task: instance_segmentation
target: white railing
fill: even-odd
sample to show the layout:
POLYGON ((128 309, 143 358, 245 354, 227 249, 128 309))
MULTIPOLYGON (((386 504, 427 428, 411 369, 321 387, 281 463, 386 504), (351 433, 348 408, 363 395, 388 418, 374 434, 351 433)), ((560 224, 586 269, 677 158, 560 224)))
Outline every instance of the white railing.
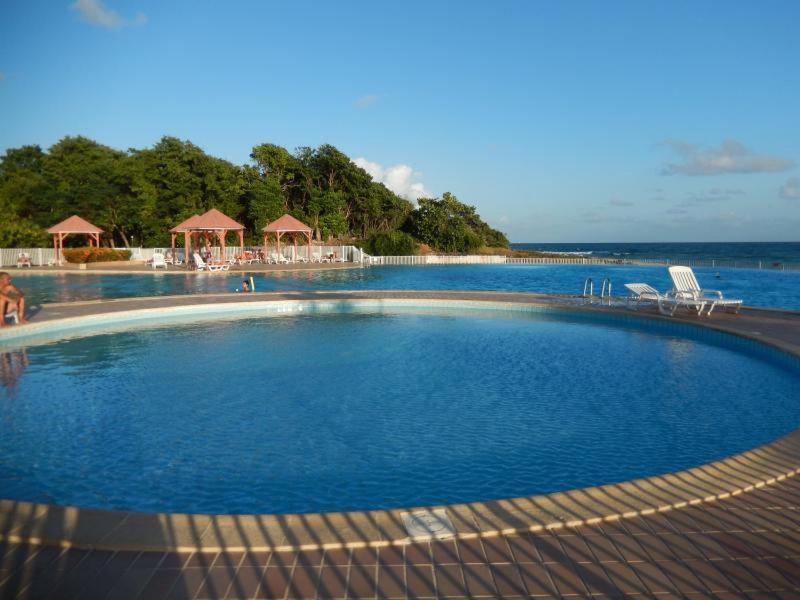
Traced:
POLYGON ((577 257, 506 257, 505 264, 542 264, 546 265, 559 264, 606 264, 620 261, 597 258, 577 257))
MULTIPOLYGON (((699 259, 683 257, 673 258, 632 258, 556 257, 509 257, 494 255, 435 255, 395 256, 371 256, 353 245, 312 245, 312 255, 326 256, 334 255, 337 262, 348 262, 379 266, 408 266, 489 264, 534 265, 575 264, 591 265, 606 264, 662 265, 682 265, 694 267, 727 268, 739 268, 790 271, 800 271, 800 263, 789 263, 766 260, 735 260, 699 259)), ((53 264, 55 257, 54 248, 9 248, 0 250, 0 268, 15 267, 20 253, 28 254, 34 267, 53 264)), ((149 261, 155 252, 166 253, 170 248, 139 248, 116 248, 131 251, 131 260, 149 261)), ((296 256, 294 245, 283 245, 280 252, 291 261, 308 257, 306 245, 298 246, 296 256)), ((227 246, 226 251, 228 258, 238 253, 238 246, 227 246)), ((219 259, 221 254, 220 247, 211 247, 214 259, 219 259)), ((246 246, 245 249, 255 252, 263 250, 263 246, 246 246)), ((176 254, 183 260, 183 248, 176 248, 176 254)), ((270 246, 267 251, 274 252, 276 247, 270 246)))
MULTIPOLYGON (((52 265, 55 260, 55 252, 53 248, 8 248, 0 250, 0 268, 7 267, 16 267, 20 254, 26 254, 30 257, 32 266, 43 266, 52 265)), ((333 256, 336 262, 361 262, 362 253, 357 247, 346 245, 313 245, 311 249, 311 256, 318 255, 322 257, 333 256)), ((150 248, 135 247, 131 248, 115 248, 119 250, 130 250, 132 261, 149 261, 156 252, 164 254, 171 251, 171 247, 156 247, 150 248)), ((282 245, 281 252, 286 258, 292 261, 308 257, 306 246, 298 246, 296 256, 294 245, 282 245)), ((239 246, 226 246, 226 256, 229 258, 239 253, 239 246)), ((215 259, 219 259, 221 255, 221 249, 216 245, 210 249, 215 259)), ((179 247, 175 249, 178 258, 185 261, 183 248, 179 247)), ((255 252, 263 250, 263 246, 245 246, 245 249, 255 252)), ((275 246, 270 246, 267 251, 272 252, 276 251, 275 246)))
POLYGON ((493 255, 414 255, 412 256, 371 256, 367 262, 372 265, 379 266, 397 266, 410 265, 414 266, 435 265, 455 265, 478 264, 506 264, 506 257, 493 255))

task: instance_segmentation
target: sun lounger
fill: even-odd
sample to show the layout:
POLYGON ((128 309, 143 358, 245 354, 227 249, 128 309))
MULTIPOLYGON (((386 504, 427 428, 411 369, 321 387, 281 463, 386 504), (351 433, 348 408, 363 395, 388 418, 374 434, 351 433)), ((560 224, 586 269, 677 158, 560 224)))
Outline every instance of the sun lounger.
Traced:
POLYGON ((732 309, 737 314, 742 305, 743 301, 739 299, 724 298, 723 293, 718 290, 706 290, 701 288, 691 268, 683 266, 673 266, 668 268, 669 273, 673 283, 673 289, 671 294, 675 295, 687 300, 690 299, 698 302, 702 301, 708 306, 707 315, 710 316, 715 307, 720 307, 724 309, 732 309))
POLYGON ((656 289, 647 284, 641 283, 628 283, 623 286, 630 292, 626 299, 627 305, 635 302, 637 306, 642 302, 651 303, 659 302, 658 300, 661 295, 656 289))
POLYGON ((678 309, 684 308, 690 312, 696 312, 697 317, 701 315, 706 305, 705 300, 697 300, 689 296, 677 293, 671 291, 663 295, 659 295, 657 300, 659 312, 664 315, 674 316, 678 309))
POLYGON ((230 269, 230 265, 226 264, 222 264, 206 263, 198 253, 194 253, 193 256, 195 266, 198 271, 206 270, 210 272, 219 271, 226 271, 230 269))
POLYGON ((154 253, 151 262, 152 268, 155 269, 162 267, 166 270, 167 268, 167 263, 164 255, 160 253, 154 253))
POLYGON ((32 265, 30 255, 26 253, 20 253, 18 256, 16 266, 18 268, 26 267, 30 268, 32 265))
POLYGON ((269 256, 269 262, 276 264, 286 264, 290 262, 284 255, 276 252, 271 252, 269 256))

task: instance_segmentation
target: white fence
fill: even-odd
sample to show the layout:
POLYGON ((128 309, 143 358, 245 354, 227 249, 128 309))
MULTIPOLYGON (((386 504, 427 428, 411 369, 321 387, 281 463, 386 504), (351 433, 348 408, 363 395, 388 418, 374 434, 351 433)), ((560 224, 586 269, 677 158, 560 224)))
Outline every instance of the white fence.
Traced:
MULTIPOLYGON (((370 256, 353 245, 312 245, 312 256, 335 256, 336 261, 348 262, 379 266, 402 266, 506 264, 526 265, 581 264, 587 265, 600 264, 681 265, 696 267, 761 269, 767 270, 800 271, 800 264, 761 260, 734 260, 698 259, 687 257, 652 259, 593 258, 589 257, 529 257, 521 258, 492 255, 431 255, 409 256, 370 256)), ((16 266, 19 255, 24 253, 30 256, 32 265, 37 266, 53 264, 55 256, 53 248, 12 248, 0 250, 0 268, 16 266)), ((171 249, 163 248, 118 248, 122 250, 131 250, 132 260, 149 261, 155 252, 165 253, 171 249)), ((298 246, 296 256, 294 245, 281 247, 282 254, 292 262, 307 257, 307 246, 298 246)), ((238 252, 238 246, 225 248, 228 258, 238 252)), ((211 247, 214 258, 219 260, 221 253, 219 247, 211 247)), ((263 246, 246 246, 245 250, 256 251, 263 250, 263 246)), ((183 260, 183 248, 176 248, 176 254, 183 260)), ((269 252, 275 251, 274 246, 269 248, 269 252)))
POLYGON ((456 255, 452 256, 448 255, 415 255, 413 256, 371 256, 365 259, 366 263, 377 266, 394 265, 392 266, 407 265, 421 266, 424 265, 453 265, 476 264, 506 264, 506 257, 502 256, 486 255, 466 255, 460 256, 456 255))
MULTIPOLYGON (((20 254, 26 254, 30 257, 32 266, 41 266, 52 265, 55 260, 55 252, 53 248, 12 248, 8 249, 0 249, 0 267, 13 267, 17 265, 20 254)), ((312 257, 316 255, 323 257, 334 255, 336 262, 362 262, 362 252, 357 247, 350 246, 314 245, 310 248, 312 257)), ((120 250, 131 250, 131 260, 142 261, 149 261, 155 252, 164 253, 172 250, 168 247, 154 248, 116 248, 120 250)), ((308 257, 307 246, 298 246, 296 256, 294 245, 283 245, 280 252, 291 262, 308 257)), ((230 258, 240 250, 238 246, 227 246, 226 255, 230 258)), ((221 255, 220 247, 212 247, 211 252, 215 259, 219 259, 221 255)), ((246 246, 245 249, 255 252, 263 250, 263 246, 246 246)), ((177 257, 185 261, 183 248, 176 248, 177 257)), ((269 252, 275 251, 275 247, 270 247, 269 252)))

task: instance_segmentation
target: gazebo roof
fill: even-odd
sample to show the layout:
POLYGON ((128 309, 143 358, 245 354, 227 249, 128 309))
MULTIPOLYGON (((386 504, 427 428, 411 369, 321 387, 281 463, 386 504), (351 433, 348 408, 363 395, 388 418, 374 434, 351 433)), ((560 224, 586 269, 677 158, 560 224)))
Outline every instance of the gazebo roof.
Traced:
POLYGON ((177 233, 186 231, 191 230, 196 220, 200 218, 199 215, 195 214, 187 219, 176 226, 170 229, 170 233, 177 233))
POLYGON ((213 208, 195 219, 191 218, 192 222, 187 228, 189 230, 243 230, 244 226, 226 215, 217 209, 213 208))
POLYGON ((284 214, 283 216, 265 226, 263 229, 264 232, 305 232, 310 233, 312 228, 288 214, 284 214))
POLYGON ((70 234, 74 233, 83 234, 95 234, 104 233, 104 231, 90 223, 84 219, 76 215, 74 215, 47 229, 47 232, 53 234, 61 233, 70 234))

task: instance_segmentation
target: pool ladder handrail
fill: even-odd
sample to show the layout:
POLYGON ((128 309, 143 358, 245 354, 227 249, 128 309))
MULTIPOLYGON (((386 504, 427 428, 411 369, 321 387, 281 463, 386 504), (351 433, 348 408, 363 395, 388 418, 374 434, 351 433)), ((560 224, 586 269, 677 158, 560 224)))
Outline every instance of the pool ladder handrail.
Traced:
POLYGON ((601 300, 607 296, 610 302, 612 290, 612 283, 610 277, 605 277, 602 282, 601 288, 601 292, 600 296, 601 300))
MULTIPOLYGON (((612 282, 610 277, 606 277, 602 280, 601 287, 601 292, 599 298, 600 303, 607 298, 610 305, 611 302, 612 294, 612 282)), ((593 290, 593 281, 592 277, 587 277, 584 283, 583 296, 585 298, 591 303, 594 297, 593 290)))

